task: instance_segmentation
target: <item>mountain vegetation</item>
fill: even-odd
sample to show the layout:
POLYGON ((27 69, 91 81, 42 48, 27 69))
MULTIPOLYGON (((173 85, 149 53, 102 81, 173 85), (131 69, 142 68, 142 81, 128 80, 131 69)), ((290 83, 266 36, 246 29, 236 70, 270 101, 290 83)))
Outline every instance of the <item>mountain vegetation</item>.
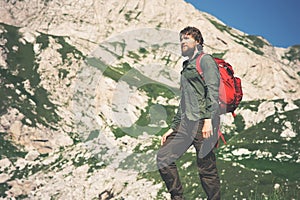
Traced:
MULTIPOLYGON (((222 116, 222 129, 228 144, 222 144, 216 149, 223 199, 300 199, 299 146, 300 121, 299 113, 300 57, 298 44, 285 49, 275 47, 262 37, 250 35, 233 29, 214 17, 198 10, 183 1, 139 1, 128 0, 92 1, 77 1, 37 0, 30 3, 26 1, 3 1, 0 29, 0 123, 0 199, 168 199, 169 196, 156 168, 155 157, 160 144, 160 137, 167 129, 177 109, 179 98, 179 81, 182 59, 179 49, 178 31, 187 25, 199 26, 205 37, 205 51, 226 60, 232 64, 237 75, 242 79, 244 98, 234 119, 230 114, 222 116)), ((186 199, 206 199, 197 174, 195 153, 192 147, 178 162, 186 199)))

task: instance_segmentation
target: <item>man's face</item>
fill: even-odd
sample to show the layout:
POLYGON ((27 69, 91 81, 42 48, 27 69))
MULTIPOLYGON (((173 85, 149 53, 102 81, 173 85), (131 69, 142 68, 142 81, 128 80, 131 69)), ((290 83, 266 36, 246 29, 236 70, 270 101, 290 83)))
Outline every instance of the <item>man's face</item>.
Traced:
POLYGON ((182 56, 186 56, 191 57, 194 55, 196 47, 199 43, 195 41, 191 35, 189 35, 185 34, 187 35, 182 35, 180 38, 181 48, 182 56))

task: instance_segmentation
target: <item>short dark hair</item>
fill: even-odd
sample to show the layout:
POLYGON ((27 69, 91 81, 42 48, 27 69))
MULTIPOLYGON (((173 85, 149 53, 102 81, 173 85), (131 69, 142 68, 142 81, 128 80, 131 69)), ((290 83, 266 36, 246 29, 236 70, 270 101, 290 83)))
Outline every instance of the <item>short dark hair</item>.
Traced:
POLYGON ((203 46, 204 40, 201 33, 199 29, 195 27, 188 26, 186 27, 182 30, 181 30, 179 35, 181 39, 182 34, 183 35, 190 35, 198 42, 199 42, 200 45, 203 46))

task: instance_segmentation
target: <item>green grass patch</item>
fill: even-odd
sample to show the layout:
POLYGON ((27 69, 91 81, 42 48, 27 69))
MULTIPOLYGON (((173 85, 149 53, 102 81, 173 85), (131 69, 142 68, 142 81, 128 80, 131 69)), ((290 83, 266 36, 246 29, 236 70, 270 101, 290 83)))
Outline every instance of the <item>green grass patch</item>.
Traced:
POLYGON ((0 132, 0 139, 1 143, 0 148, 0 160, 5 158, 9 158, 10 159, 15 160, 19 157, 20 157, 24 158, 27 153, 23 151, 10 141, 8 137, 7 139, 8 134, 5 132, 0 132))
POLYGON ((125 18, 126 21, 131 22, 133 20, 139 21, 139 18, 138 20, 139 16, 143 13, 140 11, 137 12, 137 10, 130 10, 124 14, 125 18))
POLYGON ((261 39, 257 36, 253 35, 247 35, 246 38, 250 39, 253 43, 254 46, 258 47, 263 48, 264 44, 265 45, 267 44, 261 39))
POLYGON ((141 135, 145 132, 151 135, 162 135, 166 130, 167 132, 168 127, 162 127, 162 122, 165 122, 166 124, 170 124, 175 114, 175 107, 173 106, 168 106, 157 104, 149 104, 145 109, 145 111, 141 111, 141 115, 139 118, 132 126, 128 127, 112 127, 112 130, 114 134, 117 138, 122 137, 126 135, 128 135, 132 137, 137 137, 141 135))
POLYGON ((300 61, 300 45, 297 45, 289 47, 287 52, 283 55, 285 56, 282 56, 282 59, 286 59, 292 62, 295 61, 300 61))
POLYGON ((253 100, 251 101, 241 101, 239 105, 239 108, 245 109, 249 109, 249 110, 257 112, 258 110, 259 105, 265 100, 253 100))
MULTIPOLYGON (((292 138, 288 139, 279 136, 287 127, 284 125, 288 122, 290 123, 294 132, 299 133, 300 121, 299 123, 300 113, 298 109, 287 111, 283 111, 287 104, 284 100, 280 99, 273 102, 277 104, 277 109, 274 115, 268 117, 260 123, 243 131, 244 124, 242 115, 235 123, 240 123, 239 130, 237 135, 232 135, 226 146, 224 145, 216 150, 218 160, 217 162, 219 173, 221 180, 221 187, 222 199, 245 199, 262 200, 267 199, 271 200, 288 199, 296 199, 300 198, 299 165, 297 162, 299 150, 299 134, 292 138), (240 148, 245 148, 252 152, 250 155, 233 156, 232 151, 240 148), (290 156, 284 160, 275 157, 280 151, 290 156), (259 157, 258 152, 269 152, 271 156, 270 155, 259 157), (274 185, 279 185, 279 188, 275 189, 274 185)), ((195 153, 185 153, 176 163, 178 167, 185 194, 186 199, 207 198, 201 186, 197 171, 195 153)), ((141 171, 141 177, 149 179, 156 183, 162 183, 164 187, 159 191, 157 199, 161 199, 161 194, 167 191, 162 181, 158 171, 145 172, 141 171)), ((257 113, 257 108, 264 100, 258 101, 243 102, 242 108, 248 108, 257 113)), ((158 147, 154 145, 152 149, 157 150, 158 147)), ((298 105, 300 101, 296 100, 294 103, 298 105)), ((136 170, 143 169, 140 165, 136 170)))
POLYGON ((39 65, 36 61, 36 56, 33 50, 33 44, 25 42, 25 43, 20 42, 22 36, 20 35, 18 27, 2 24, 1 24, 7 32, 4 32, 1 37, 7 41, 4 48, 7 48, 7 57, 6 61, 8 68, 0 67, 1 80, 0 93, 2 94, 0 100, 0 113, 6 113, 9 107, 18 109, 25 116, 22 122, 30 126, 35 126, 39 123, 47 127, 54 128, 57 123, 60 119, 56 112, 57 106, 50 101, 48 92, 40 84, 41 80, 38 71, 39 65), (27 91, 24 81, 29 81, 33 94, 27 91), (8 87, 8 85, 13 85, 13 87, 8 87))
POLYGON ((10 189, 12 187, 8 185, 6 181, 5 183, 0 183, 0 197, 2 198, 6 198, 7 196, 8 195, 4 193, 10 189))
POLYGON ((228 52, 226 51, 219 53, 213 53, 212 56, 216 58, 223 59, 224 55, 228 52))
POLYGON ((71 57, 78 59, 76 60, 84 59, 85 57, 75 46, 71 45, 67 42, 65 37, 57 36, 52 36, 62 47, 58 49, 58 51, 61 55, 62 60, 63 64, 68 63, 68 65, 70 65, 72 64, 71 57))

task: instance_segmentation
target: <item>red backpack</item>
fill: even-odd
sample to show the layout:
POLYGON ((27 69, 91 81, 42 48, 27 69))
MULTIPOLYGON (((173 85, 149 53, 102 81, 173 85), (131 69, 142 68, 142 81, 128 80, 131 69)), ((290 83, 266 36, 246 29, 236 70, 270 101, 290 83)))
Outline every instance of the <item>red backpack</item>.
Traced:
MULTIPOLYGON (((241 80, 240 78, 234 76, 234 72, 232 66, 228 63, 221 59, 213 57, 213 58, 218 66, 220 74, 219 98, 220 114, 228 113, 231 112, 234 117, 236 116, 234 112, 236 108, 237 108, 242 99, 243 95, 242 89, 241 80)), ((205 53, 201 53, 198 57, 196 61, 196 68, 198 72, 204 80, 203 72, 200 66, 200 60, 204 54, 205 53)), ((221 137, 225 144, 226 144, 224 137, 220 131, 219 132, 219 136, 221 137)))

